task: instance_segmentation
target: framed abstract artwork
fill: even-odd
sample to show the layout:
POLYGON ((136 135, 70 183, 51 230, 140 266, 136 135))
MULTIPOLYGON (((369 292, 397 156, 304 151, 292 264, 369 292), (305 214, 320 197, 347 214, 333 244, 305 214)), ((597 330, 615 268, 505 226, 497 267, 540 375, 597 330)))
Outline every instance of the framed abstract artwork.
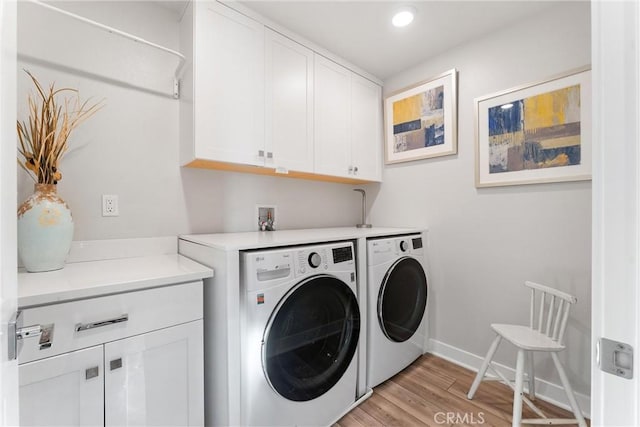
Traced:
POLYGON ((475 99, 476 163, 476 187, 485 187, 585 180, 591 179, 592 150, 591 119, 591 71, 585 67, 539 82, 522 86, 475 99))
POLYGON ((385 98, 384 108, 385 148, 385 163, 390 164, 453 154, 457 153, 457 71, 453 69, 440 75, 421 82, 392 94, 385 98))

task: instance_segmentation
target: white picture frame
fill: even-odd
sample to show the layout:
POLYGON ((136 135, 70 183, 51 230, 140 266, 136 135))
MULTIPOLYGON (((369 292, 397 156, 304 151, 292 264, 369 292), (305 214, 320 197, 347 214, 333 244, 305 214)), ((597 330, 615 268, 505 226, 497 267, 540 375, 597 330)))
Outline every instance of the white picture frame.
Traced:
POLYGON ((475 99, 475 136, 476 166, 475 183, 477 188, 570 181, 590 180, 592 164, 591 104, 591 73, 589 67, 583 67, 541 81, 524 85, 475 99))

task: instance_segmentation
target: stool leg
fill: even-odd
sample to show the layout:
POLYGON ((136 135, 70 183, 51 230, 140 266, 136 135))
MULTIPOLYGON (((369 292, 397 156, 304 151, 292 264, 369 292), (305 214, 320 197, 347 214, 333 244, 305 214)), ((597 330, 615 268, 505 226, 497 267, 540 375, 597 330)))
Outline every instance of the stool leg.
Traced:
POLYGON ((517 354, 516 373, 514 395, 513 412, 512 427, 520 427, 521 423, 522 415, 523 389, 525 356, 524 350, 519 349, 517 354))
POLYGON ((572 408, 574 415, 578 421, 579 427, 587 427, 586 423, 578 405, 572 388, 567 376, 559 359, 556 352, 551 353, 552 358, 560 377, 563 386, 568 399, 572 408))
POLYGON ((529 389, 528 387, 530 400, 535 400, 535 386, 534 363, 534 354, 531 350, 527 353, 528 363, 528 375, 529 381, 528 380, 529 389))
POLYGON ((499 334, 494 340, 491 345, 487 354, 482 364, 480 369, 477 374, 468 393, 467 397, 471 400, 475 394, 480 384, 497 349, 502 337, 499 334))

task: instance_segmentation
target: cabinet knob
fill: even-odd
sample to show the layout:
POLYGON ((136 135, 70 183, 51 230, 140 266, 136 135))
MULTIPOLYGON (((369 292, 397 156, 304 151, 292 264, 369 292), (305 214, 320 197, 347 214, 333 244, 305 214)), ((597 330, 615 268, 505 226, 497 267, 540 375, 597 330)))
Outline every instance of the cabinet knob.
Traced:
POLYGON ((264 157, 265 153, 264 150, 259 150, 258 153, 258 157, 264 157))
POLYGON ((353 169, 353 173, 356 174, 358 173, 358 168, 356 165, 353 169))
POLYGON ((273 153, 271 152, 267 152, 267 157, 268 159, 272 159, 273 157, 273 153))
POLYGON ((353 166, 349 166, 348 171, 349 174, 352 174, 354 170, 353 166))

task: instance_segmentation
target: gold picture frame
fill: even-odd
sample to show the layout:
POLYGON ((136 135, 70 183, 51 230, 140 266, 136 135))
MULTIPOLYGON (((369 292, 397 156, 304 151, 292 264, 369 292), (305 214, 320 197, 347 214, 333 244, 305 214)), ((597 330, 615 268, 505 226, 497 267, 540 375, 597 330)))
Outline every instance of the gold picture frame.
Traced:
POLYGON ((386 96, 384 104, 385 154, 385 164, 392 164, 455 154, 457 153, 457 70, 453 69, 386 96))

